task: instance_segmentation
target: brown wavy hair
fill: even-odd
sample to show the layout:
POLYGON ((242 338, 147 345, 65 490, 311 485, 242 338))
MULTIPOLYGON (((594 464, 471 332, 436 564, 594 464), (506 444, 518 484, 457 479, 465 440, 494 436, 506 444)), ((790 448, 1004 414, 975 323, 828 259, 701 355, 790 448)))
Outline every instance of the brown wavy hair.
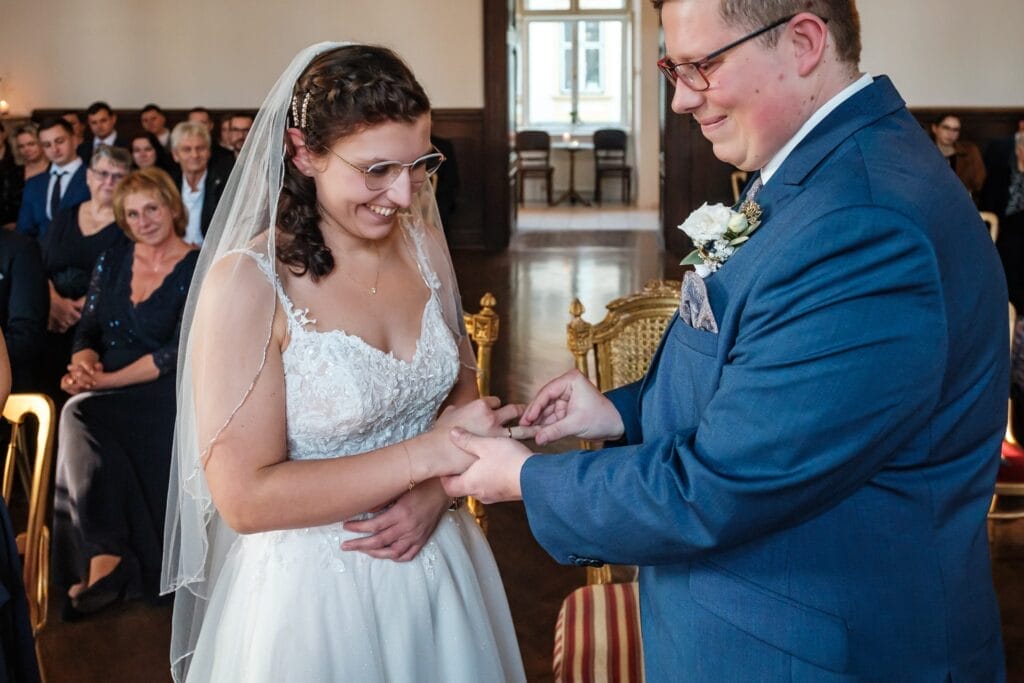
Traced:
MULTIPOLYGON (((317 156, 325 155, 338 140, 384 122, 413 122, 431 109, 429 99, 407 65, 389 49, 377 46, 351 45, 336 48, 318 55, 307 67, 294 86, 292 111, 299 113, 298 120, 291 120, 291 126, 301 129, 308 151, 317 156)), ((290 143, 286 143, 284 178, 277 211, 276 225, 286 238, 279 241, 276 257, 296 275, 308 274, 315 281, 331 272, 334 267, 334 260, 319 228, 321 217, 313 179, 302 174, 291 161, 294 151, 290 143)))

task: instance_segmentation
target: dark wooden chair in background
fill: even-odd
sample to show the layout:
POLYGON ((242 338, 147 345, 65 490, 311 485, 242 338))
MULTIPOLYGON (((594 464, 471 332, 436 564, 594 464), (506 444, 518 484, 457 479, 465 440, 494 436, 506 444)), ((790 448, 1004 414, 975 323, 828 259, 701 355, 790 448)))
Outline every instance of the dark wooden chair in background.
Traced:
POLYGON ((627 137, 625 131, 618 129, 600 129, 595 131, 593 137, 595 168, 595 183, 594 198, 596 203, 600 204, 602 196, 601 191, 602 180, 606 177, 620 177, 622 185, 622 200, 625 205, 630 203, 631 191, 632 167, 626 163, 627 137))
POLYGON ((520 204, 524 203, 524 193, 525 181, 532 176, 545 180, 547 204, 552 205, 553 167, 550 160, 551 150, 551 142, 549 134, 545 131, 529 130, 523 130, 516 133, 516 148, 517 158, 516 163, 518 175, 518 200, 520 204))

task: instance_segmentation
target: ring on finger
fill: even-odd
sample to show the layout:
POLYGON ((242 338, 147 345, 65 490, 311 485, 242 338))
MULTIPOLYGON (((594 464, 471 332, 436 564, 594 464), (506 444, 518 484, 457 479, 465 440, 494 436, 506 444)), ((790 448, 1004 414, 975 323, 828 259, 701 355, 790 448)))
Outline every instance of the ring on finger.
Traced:
POLYGON ((510 426, 507 427, 508 433, 508 438, 512 439, 513 437, 512 427, 510 426))

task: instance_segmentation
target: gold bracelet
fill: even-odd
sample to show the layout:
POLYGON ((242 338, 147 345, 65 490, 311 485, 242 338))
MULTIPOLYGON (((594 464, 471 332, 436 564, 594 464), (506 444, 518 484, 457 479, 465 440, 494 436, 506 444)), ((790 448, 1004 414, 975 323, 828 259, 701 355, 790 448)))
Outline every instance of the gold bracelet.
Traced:
POLYGON ((405 452, 407 458, 409 477, 408 486, 408 490, 411 491, 418 483, 413 479, 412 474, 412 466, 411 457, 406 444, 403 440, 402 444, 401 444, 405 452))

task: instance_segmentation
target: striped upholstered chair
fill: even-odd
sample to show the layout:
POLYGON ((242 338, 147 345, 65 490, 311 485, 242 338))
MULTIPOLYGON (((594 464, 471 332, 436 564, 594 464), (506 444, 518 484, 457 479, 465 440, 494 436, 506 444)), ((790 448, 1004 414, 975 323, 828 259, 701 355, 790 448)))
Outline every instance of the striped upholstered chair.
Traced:
MULTIPOLYGON (((556 682, 641 682, 644 678, 636 567, 607 566, 587 569, 587 585, 573 591, 563 602, 556 625, 553 667, 556 682)), ((576 367, 604 392, 640 379, 645 373, 669 320, 678 308, 680 285, 678 281, 652 280, 641 291, 609 302, 605 319, 595 325, 582 320, 584 308, 577 298, 570 307, 572 319, 568 326, 568 346, 574 357, 576 367)), ((600 444, 583 442, 583 448, 597 448, 600 444)))

